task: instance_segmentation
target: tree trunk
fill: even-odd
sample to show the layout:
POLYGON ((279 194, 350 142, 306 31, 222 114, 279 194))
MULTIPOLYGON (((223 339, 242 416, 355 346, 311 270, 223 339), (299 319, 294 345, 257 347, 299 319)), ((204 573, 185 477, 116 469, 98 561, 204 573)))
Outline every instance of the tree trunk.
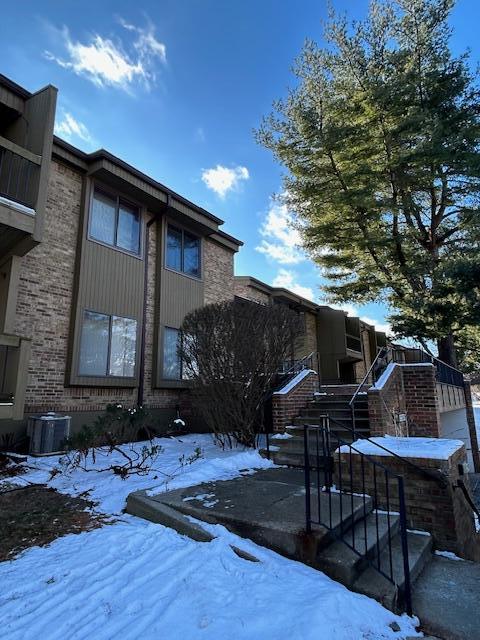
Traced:
POLYGON ((456 351, 453 335, 451 333, 446 336, 438 339, 437 344, 438 349, 439 359, 456 368, 458 367, 456 351))

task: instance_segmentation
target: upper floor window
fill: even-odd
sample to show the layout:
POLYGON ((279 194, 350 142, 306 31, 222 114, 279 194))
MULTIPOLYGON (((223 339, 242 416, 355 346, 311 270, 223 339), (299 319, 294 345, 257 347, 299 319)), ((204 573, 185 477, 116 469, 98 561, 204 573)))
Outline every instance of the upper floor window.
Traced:
POLYGON ((166 267, 186 274, 187 275, 200 278, 200 238, 195 236, 184 230, 168 225, 167 231, 166 252, 166 267))
POLYGON ((139 210, 119 197, 114 197, 96 188, 93 194, 91 209, 89 234, 91 238, 106 244, 138 255, 140 251, 140 214, 139 210))
POLYGON ((79 375, 105 377, 109 376, 120 377, 134 377, 136 353, 137 323, 135 319, 99 313, 86 310, 84 312, 81 333, 79 367, 79 375))

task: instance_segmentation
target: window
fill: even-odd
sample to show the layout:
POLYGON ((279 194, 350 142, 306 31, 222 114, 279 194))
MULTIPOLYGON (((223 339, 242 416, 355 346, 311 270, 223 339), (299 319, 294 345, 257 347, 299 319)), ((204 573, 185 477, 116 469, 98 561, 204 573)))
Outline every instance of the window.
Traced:
POLYGON ((133 319, 103 314, 85 310, 83 319, 80 343, 79 375, 103 377, 111 376, 118 377, 133 377, 135 370, 137 327, 137 321, 133 319))
POLYGON ((180 380, 182 377, 182 369, 180 357, 178 353, 178 349, 180 338, 180 331, 176 329, 165 327, 164 330, 163 353, 163 376, 165 379, 180 380))
POLYGON ((200 278, 200 239, 186 231, 168 225, 167 231, 166 250, 166 267, 193 277, 200 278))
POLYGON ((89 233, 91 238, 106 244, 138 255, 140 251, 140 217, 139 210, 118 197, 111 196, 96 188, 92 198, 89 233))

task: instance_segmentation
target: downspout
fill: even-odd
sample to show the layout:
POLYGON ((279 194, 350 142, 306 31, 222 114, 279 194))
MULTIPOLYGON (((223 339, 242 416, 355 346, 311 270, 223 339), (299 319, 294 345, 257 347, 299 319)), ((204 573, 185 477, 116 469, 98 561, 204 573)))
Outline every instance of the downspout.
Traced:
POLYGON ((150 227, 158 219, 154 215, 146 224, 144 251, 144 291, 142 315, 142 327, 140 353, 139 378, 139 383, 137 393, 137 406, 142 406, 144 399, 144 388, 145 366, 146 334, 147 297, 148 289, 148 275, 149 271, 148 258, 150 227))

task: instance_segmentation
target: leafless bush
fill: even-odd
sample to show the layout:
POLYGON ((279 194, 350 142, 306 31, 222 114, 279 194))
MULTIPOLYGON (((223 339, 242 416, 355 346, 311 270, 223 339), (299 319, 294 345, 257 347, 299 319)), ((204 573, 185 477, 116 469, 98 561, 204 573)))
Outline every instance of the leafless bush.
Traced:
POLYGON ((202 417, 221 445, 231 447, 235 442, 248 446, 254 446, 255 428, 262 420, 263 405, 273 379, 284 361, 291 358, 295 343, 300 332, 300 322, 297 314, 282 304, 262 305, 237 299, 233 301, 209 305, 196 310, 187 315, 182 326, 182 338, 179 350, 185 375, 191 380, 193 400, 202 417))

